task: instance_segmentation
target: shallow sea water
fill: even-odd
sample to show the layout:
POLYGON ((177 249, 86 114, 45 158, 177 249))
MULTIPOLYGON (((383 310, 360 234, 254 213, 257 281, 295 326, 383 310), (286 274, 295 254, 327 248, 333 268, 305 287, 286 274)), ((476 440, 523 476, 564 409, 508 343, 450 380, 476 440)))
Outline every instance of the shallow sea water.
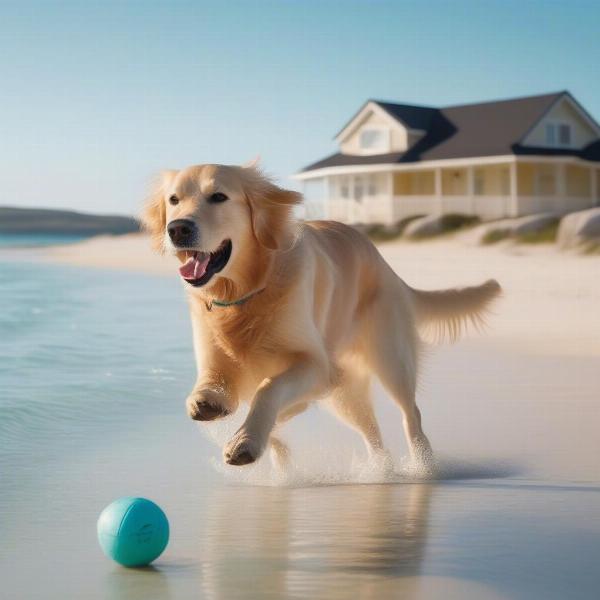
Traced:
POLYGON ((437 480, 417 481, 403 467, 404 446, 400 415, 381 389, 375 388, 376 404, 386 441, 397 461, 396 475, 380 475, 366 460, 359 439, 318 407, 292 421, 285 433, 293 454, 293 467, 284 474, 273 469, 267 456, 258 465, 241 470, 221 464, 220 447, 243 417, 202 428, 187 419, 183 402, 195 376, 187 308, 177 279, 11 261, 0 261, 0 531, 0 597, 5 598, 337 598, 578 599, 598 597, 600 548, 600 372, 596 360, 515 352, 494 343, 493 334, 435 350, 426 360, 420 394, 424 424, 441 460, 437 480), (161 558, 149 569, 124 569, 104 558, 96 541, 95 525, 98 514, 113 498, 142 494, 163 506, 171 522, 171 543, 161 558))

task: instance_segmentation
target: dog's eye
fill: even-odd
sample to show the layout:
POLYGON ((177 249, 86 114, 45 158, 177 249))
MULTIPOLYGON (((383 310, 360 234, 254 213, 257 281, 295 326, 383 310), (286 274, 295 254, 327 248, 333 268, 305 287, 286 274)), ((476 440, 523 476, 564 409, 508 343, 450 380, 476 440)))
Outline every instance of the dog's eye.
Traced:
POLYGON ((177 205, 179 202, 179 198, 175 195, 171 195, 169 198, 169 203, 172 205, 177 205))
POLYGON ((229 198, 224 194, 219 192, 217 192, 208 197, 208 202, 211 203, 220 203, 225 201, 229 198))

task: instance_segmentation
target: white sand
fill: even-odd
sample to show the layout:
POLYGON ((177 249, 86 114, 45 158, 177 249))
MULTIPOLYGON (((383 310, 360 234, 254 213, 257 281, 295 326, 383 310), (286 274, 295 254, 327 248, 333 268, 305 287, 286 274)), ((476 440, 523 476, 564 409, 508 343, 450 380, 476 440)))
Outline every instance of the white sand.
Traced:
MULTIPOLYGON (((430 289, 476 284, 490 278, 498 279, 504 290, 504 298, 497 303, 489 320, 490 331, 498 342, 519 344, 521 349, 527 348, 547 354, 593 356, 600 356, 600 257, 561 251, 552 245, 529 246, 505 244, 483 247, 474 245, 468 233, 458 237, 426 242, 393 242, 381 244, 380 251, 400 276, 412 286, 430 289)), ((176 259, 154 253, 146 236, 138 234, 116 237, 98 237, 77 244, 52 248, 44 251, 44 259, 76 265, 170 275, 176 275, 176 259)))
MULTIPOLYGON (((31 479, 30 488, 5 489, 20 501, 5 504, 6 531, 18 530, 0 563, 3 588, 11 597, 86 598, 386 598, 486 600, 499 598, 560 600, 596 598, 600 583, 596 561, 600 553, 600 368, 600 258, 561 253, 550 247, 473 247, 468 237, 431 242, 381 244, 380 251, 410 285, 427 288, 474 284, 494 276, 503 284, 505 295, 495 308, 486 335, 473 334, 455 346, 441 346, 425 360, 418 397, 425 427, 441 463, 441 481, 421 484, 348 485, 373 480, 357 435, 315 408, 288 424, 281 434, 291 447, 294 464, 288 486, 281 486, 267 457, 254 466, 237 469, 222 465, 220 446, 235 429, 242 414, 220 423, 198 426, 190 422, 183 409, 184 376, 193 381, 191 349, 177 376, 158 383, 164 402, 151 404, 140 418, 126 417, 125 435, 105 421, 80 451, 45 464, 42 456, 31 456, 31 471, 41 470, 45 476, 31 479), (116 496, 136 493, 154 499, 164 507, 172 524, 172 539, 166 552, 149 571, 121 569, 100 555, 93 528, 99 511, 116 496), (345 485, 316 485, 323 481, 345 485)), ((75 245, 43 250, 35 257, 85 267, 126 269, 173 277, 168 283, 178 289, 175 261, 152 254, 146 237, 97 238, 75 245)), ((400 412, 378 386, 374 394, 384 440, 398 461, 405 453, 400 412)), ((183 297, 180 304, 156 304, 156 311, 186 311, 183 297)), ((189 325, 181 321, 181 347, 189 348, 189 325)), ((158 340, 173 318, 152 324, 158 340)))
POLYGON ((136 271, 155 274, 171 274, 175 272, 176 259, 171 256, 164 256, 152 251, 148 237, 142 234, 130 234, 119 236, 99 236, 74 244, 50 247, 44 250, 43 259, 49 261, 81 266, 136 271))

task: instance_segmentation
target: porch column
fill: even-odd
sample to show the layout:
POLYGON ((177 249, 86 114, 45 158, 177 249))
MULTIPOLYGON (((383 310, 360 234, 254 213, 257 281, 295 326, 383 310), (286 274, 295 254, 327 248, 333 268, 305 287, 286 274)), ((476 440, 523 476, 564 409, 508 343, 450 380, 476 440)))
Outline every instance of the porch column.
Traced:
POLYGON ((509 172, 510 174, 510 193, 509 216, 518 216, 519 211, 518 198, 517 173, 517 163, 514 159, 510 164, 509 172))
POLYGON ((387 195, 389 199, 389 223, 393 225, 396 221, 396 210, 394 194, 394 172, 389 172, 385 178, 387 189, 387 195))
POLYGON ((469 199, 469 203, 471 208, 471 212, 474 214, 476 213, 475 209, 474 184, 474 166, 467 166, 467 196, 469 199))
POLYGON ((434 188, 436 201, 437 211, 439 214, 443 214, 443 208, 442 185, 442 172, 441 168, 435 168, 434 173, 434 188))
POLYGON ((565 167, 564 163, 559 163, 556 168, 556 193, 559 198, 565 198, 567 194, 566 185, 565 167))
POLYGON ((597 193, 598 193, 597 186, 597 174, 596 176, 597 171, 594 167, 590 167, 589 171, 590 173, 590 186, 591 202, 591 206, 595 206, 599 204, 597 193))

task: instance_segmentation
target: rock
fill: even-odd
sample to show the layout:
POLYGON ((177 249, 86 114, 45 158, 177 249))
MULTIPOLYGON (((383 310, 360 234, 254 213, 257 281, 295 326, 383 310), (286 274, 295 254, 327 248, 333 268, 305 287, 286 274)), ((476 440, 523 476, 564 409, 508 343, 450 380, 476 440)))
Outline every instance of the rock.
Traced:
POLYGON ((563 248, 571 248, 589 243, 600 243, 600 207, 575 212, 567 215, 562 220, 559 227, 557 239, 559 246, 563 248))

